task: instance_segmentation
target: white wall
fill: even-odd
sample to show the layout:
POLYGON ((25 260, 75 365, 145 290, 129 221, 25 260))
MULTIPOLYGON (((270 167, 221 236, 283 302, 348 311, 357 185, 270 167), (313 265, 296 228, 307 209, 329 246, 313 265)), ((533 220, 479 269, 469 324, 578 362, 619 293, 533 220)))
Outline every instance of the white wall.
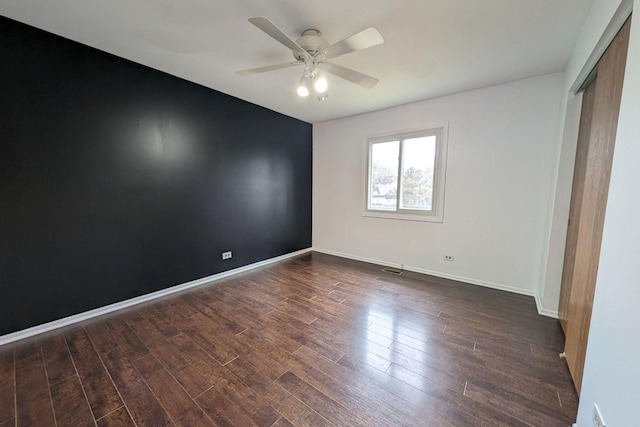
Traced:
POLYGON ((562 73, 545 76, 463 93, 314 125, 313 247, 317 250, 408 268, 532 295, 537 293, 543 277, 549 222, 558 152, 563 84, 562 73), (448 158, 444 223, 430 223, 363 217, 365 164, 365 140, 367 136, 408 130, 436 127, 449 123, 448 158), (455 262, 443 262, 443 253, 455 255, 455 262))
POLYGON ((549 224, 547 242, 546 261, 543 265, 542 279, 539 288, 540 303, 544 314, 557 313, 558 308, 564 257, 564 253, 568 222, 573 175, 581 109, 582 93, 575 95, 567 94, 564 99, 566 106, 565 112, 561 120, 565 125, 559 138, 561 142, 558 147, 556 168, 554 172, 555 179, 552 191, 555 195, 549 208, 549 224))
MULTIPOLYGON (((633 0, 594 0, 591 10, 580 33, 565 70, 565 82, 564 93, 568 92, 590 57, 593 54, 597 44, 602 37, 606 28, 610 23, 619 7, 623 4, 631 4, 633 0)), ((609 43, 605 43, 605 48, 609 43)))
POLYGON ((578 417, 578 426, 587 427, 592 425, 593 404, 598 403, 607 426, 640 426, 640 412, 638 408, 640 401, 640 334, 637 329, 640 324, 640 222, 637 217, 640 210, 640 179, 640 62, 640 16, 635 16, 632 26, 617 134, 609 196, 607 206, 599 268, 578 417))

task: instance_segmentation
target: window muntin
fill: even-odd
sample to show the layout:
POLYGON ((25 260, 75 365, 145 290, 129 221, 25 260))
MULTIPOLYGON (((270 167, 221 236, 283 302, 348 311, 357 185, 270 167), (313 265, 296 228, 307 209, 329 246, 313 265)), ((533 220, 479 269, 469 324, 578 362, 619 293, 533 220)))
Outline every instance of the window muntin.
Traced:
POLYGON ((368 142, 367 173, 365 211, 362 215, 425 221, 442 221, 442 205, 444 186, 444 145, 443 128, 384 137, 370 138, 368 142))

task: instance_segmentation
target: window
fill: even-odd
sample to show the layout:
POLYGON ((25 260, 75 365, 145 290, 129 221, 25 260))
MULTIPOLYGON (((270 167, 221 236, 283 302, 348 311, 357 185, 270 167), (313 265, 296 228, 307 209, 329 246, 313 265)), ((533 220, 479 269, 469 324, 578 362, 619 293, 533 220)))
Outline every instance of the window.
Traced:
POLYGON ((364 216, 368 216, 425 221, 442 222, 443 216, 445 156, 446 156, 444 128, 368 139, 367 186, 364 216))

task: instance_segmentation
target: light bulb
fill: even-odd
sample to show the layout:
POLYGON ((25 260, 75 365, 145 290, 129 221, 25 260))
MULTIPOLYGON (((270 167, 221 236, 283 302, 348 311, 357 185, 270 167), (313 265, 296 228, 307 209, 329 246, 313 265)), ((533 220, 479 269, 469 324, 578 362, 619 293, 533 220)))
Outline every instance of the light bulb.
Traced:
POLYGON ((320 94, 325 93, 328 87, 328 83, 327 80, 323 76, 319 76, 314 79, 314 88, 316 92, 316 93, 320 94))
POLYGON ((300 83, 297 89, 297 93, 300 97, 305 98, 309 95, 310 79, 306 76, 302 76, 300 80, 300 83))
POLYGON ((306 97, 309 95, 309 91, 305 86, 301 85, 297 88, 297 94, 301 97, 306 97))

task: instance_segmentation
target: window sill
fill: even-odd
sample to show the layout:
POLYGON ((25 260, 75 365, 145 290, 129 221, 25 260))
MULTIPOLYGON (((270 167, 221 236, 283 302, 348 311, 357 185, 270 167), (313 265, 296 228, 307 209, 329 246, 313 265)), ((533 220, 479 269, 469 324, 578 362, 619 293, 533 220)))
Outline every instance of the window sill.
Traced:
POLYGON ((369 211, 363 211, 360 216, 367 217, 400 220, 407 221, 422 222, 426 222, 443 223, 443 215, 429 215, 411 214, 407 214, 391 212, 369 211))

